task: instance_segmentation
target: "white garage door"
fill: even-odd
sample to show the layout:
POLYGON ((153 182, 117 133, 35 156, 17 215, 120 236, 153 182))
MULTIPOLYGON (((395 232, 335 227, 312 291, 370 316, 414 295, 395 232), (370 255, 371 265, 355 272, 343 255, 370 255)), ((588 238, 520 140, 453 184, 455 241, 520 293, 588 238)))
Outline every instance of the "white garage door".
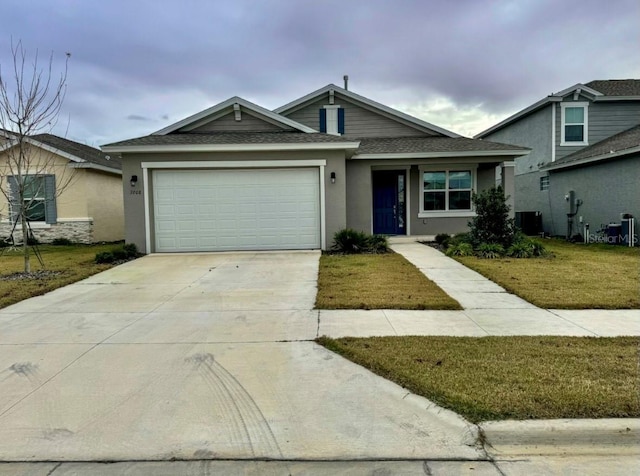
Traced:
POLYGON ((320 248, 319 168, 299 168, 293 169, 193 170, 153 170, 153 185, 155 243, 157 252, 243 250, 306 249, 320 248))

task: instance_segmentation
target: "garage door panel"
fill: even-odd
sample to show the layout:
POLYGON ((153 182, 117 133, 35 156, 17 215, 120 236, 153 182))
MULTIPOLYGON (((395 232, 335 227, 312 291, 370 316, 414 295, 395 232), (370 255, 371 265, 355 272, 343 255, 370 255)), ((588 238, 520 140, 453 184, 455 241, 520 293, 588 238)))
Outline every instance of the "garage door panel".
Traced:
POLYGON ((320 247, 319 169, 315 168, 296 169, 234 170, 157 170, 153 172, 153 191, 156 243, 156 251, 198 251, 280 249, 309 249, 320 247))

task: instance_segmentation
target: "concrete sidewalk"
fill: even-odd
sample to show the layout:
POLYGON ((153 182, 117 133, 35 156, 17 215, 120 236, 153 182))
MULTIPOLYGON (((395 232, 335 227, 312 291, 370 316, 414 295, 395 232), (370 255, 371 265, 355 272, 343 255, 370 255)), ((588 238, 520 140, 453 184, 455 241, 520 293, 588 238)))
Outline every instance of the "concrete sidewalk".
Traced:
POLYGON ((343 310, 320 310, 319 334, 334 337, 362 337, 386 335, 447 335, 451 336, 528 335, 599 336, 640 336, 640 310, 548 310, 539 308, 508 292, 498 285, 433 248, 416 242, 392 242, 392 249, 402 255, 422 272, 462 305, 463 311, 343 310))

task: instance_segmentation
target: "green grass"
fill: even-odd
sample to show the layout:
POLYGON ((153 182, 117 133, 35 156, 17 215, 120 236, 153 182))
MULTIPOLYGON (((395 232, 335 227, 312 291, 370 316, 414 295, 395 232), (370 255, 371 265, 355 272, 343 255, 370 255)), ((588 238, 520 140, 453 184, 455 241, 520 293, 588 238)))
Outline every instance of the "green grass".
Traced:
POLYGON ((381 254, 339 255, 322 255, 320 261, 316 307, 321 309, 461 309, 459 303, 450 297, 403 257, 395 253, 381 254))
POLYGON ((640 338, 542 337, 415 337, 344 338, 340 339, 318 338, 317 342, 378 374, 463 416, 473 422, 508 419, 605 418, 617 418, 640 417, 640 377, 638 369, 640 338))
MULTIPOLYGON (((33 272, 43 269, 62 272, 59 275, 42 279, 9 280, 0 280, 0 308, 5 307, 31 297, 41 295, 60 287, 70 284, 112 267, 110 264, 94 264, 95 254, 104 251, 109 251, 122 246, 121 244, 107 244, 105 245, 84 245, 62 246, 42 245, 38 246, 45 266, 41 266, 36 257, 31 250, 31 271, 33 272)), ((0 279, 1 277, 24 271, 24 261, 22 250, 0 250, 5 252, 0 258, 0 279)))
POLYGON ((640 248, 593 244, 589 245, 575 244, 553 239, 555 240, 539 240, 555 256, 551 258, 527 259, 519 259, 507 258, 491 260, 474 257, 455 257, 458 261, 495 282, 509 291, 542 308, 573 309, 583 309, 598 308, 609 309, 640 308, 640 248))

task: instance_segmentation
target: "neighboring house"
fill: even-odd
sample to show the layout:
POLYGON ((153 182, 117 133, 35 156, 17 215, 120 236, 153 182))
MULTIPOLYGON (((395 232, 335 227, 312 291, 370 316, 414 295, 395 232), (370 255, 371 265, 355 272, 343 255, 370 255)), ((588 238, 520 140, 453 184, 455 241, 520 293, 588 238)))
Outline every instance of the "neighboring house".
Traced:
POLYGON ((121 154, 123 166, 126 240, 147 252, 295 249, 326 249, 331 246, 334 233, 346 227, 368 232, 395 235, 430 235, 463 231, 474 214, 471 195, 500 183, 513 195, 513 158, 529 153, 526 148, 466 138, 331 84, 271 112, 236 96, 150 135, 103 146, 101 150, 112 155, 121 154))
MULTIPOLYGON (((124 230, 121 163, 117 158, 112 158, 95 148, 49 134, 41 134, 26 138, 29 169, 25 171, 32 185, 24 198, 31 201, 31 207, 29 225, 35 238, 43 244, 58 238, 65 238, 77 243, 88 243, 123 240, 124 230)), ((10 132, 4 131, 4 141, 0 141, 0 185, 14 198, 8 204, 4 194, 0 194, 0 239, 22 241, 21 226, 15 214, 17 194, 15 193, 17 181, 11 174, 7 161, 10 154, 16 151, 15 142, 10 132)))
POLYGON ((640 214, 640 79, 622 80, 599 80, 573 86, 541 100, 479 134, 474 137, 511 143, 531 148, 531 154, 516 159, 516 177, 515 212, 541 212, 543 230, 548 234, 570 236, 583 233, 587 222, 592 232, 611 222, 620 223, 622 214, 630 214, 638 218, 640 214))

